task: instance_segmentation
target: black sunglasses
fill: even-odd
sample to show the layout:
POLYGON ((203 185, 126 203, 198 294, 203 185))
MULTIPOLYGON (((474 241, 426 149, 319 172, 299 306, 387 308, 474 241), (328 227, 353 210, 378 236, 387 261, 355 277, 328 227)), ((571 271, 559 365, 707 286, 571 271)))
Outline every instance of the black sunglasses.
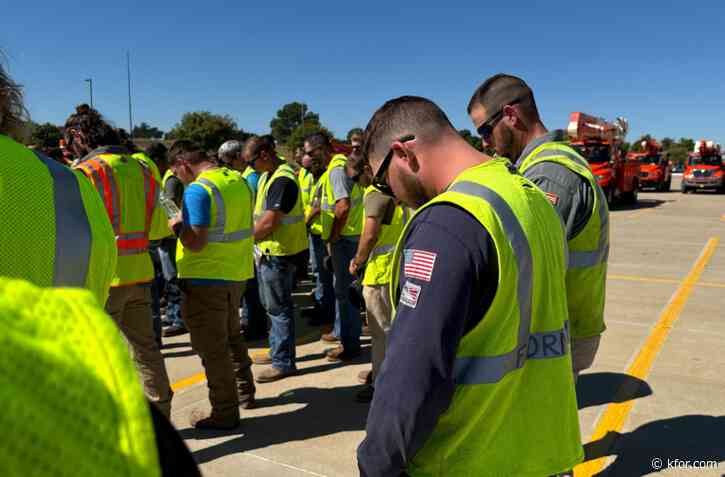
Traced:
MULTIPOLYGON (((385 177, 394 153, 392 146, 386 155, 372 181, 373 186, 377 188, 381 192, 387 195, 394 197, 394 193, 388 184, 385 177)), ((406 135, 396 140, 403 143, 416 139, 414 135, 406 135)))
MULTIPOLYGON (((480 126, 477 128, 477 132, 481 138, 488 143, 491 137, 493 130, 501 119, 502 119, 504 114, 503 110, 504 106, 498 112, 493 115, 480 126)), ((522 98, 518 98, 510 102, 506 103, 506 105, 514 105, 521 102, 522 98)))

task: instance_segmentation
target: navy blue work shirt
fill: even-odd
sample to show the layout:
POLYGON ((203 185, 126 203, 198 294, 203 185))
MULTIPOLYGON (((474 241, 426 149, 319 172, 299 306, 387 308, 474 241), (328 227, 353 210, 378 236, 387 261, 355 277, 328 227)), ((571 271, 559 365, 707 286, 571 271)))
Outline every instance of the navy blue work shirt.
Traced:
POLYGON ((429 206, 414 218, 405 241, 405 259, 401 260, 397 310, 388 340, 385 361, 375 383, 375 392, 367 420, 366 435, 357 452, 360 474, 366 477, 398 477, 405 474, 407 463, 426 442, 441 415, 449 408, 454 391, 453 369, 457 347, 462 337, 479 323, 489 308, 497 289, 498 267, 495 245, 486 229, 468 212, 453 204, 442 203, 429 206))

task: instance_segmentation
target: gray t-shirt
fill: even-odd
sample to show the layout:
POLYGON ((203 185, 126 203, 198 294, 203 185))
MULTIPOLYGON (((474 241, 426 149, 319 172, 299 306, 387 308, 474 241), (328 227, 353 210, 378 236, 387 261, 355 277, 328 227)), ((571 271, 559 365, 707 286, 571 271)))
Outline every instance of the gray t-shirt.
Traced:
POLYGON ((332 185, 333 191, 333 197, 335 202, 339 201, 339 200, 351 197, 352 191, 355 183, 346 175, 344 167, 336 167, 329 172, 329 179, 332 185))

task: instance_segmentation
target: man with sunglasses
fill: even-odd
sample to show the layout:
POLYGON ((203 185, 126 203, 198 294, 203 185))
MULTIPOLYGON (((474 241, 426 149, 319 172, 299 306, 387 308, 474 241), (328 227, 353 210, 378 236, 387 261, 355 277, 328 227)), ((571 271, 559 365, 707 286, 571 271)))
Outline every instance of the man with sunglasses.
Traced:
POLYGON ((569 145, 564 131, 557 130, 549 132, 541 121, 531 89, 521 78, 504 74, 498 74, 486 80, 473 94, 468 107, 468 112, 486 146, 495 148, 498 154, 514 161, 521 173, 543 190, 560 215, 566 227, 569 255, 567 278, 567 299, 571 326, 573 370, 575 377, 583 370, 591 366, 598 348, 601 334, 605 330, 604 319, 605 289, 609 243, 609 215, 606 199, 586 160, 569 145))
POLYGON ((295 306, 292 295, 296 282, 296 274, 299 268, 306 266, 308 243, 301 197, 297 176, 292 167, 277 156, 272 145, 262 137, 253 136, 245 143, 244 158, 261 174, 254 212, 255 221, 254 237, 259 255, 257 266, 259 273, 260 297, 271 323, 269 355, 253 357, 255 364, 270 364, 271 366, 257 374, 257 383, 270 382, 282 379, 296 373, 295 306))
POLYGON ((375 391, 367 422, 366 437, 357 452, 361 476, 438 475, 551 475, 567 471, 583 459, 566 323, 564 234, 559 218, 543 194, 505 159, 494 159, 476 150, 456 132, 443 111, 424 97, 401 97, 387 102, 373 116, 366 128, 363 151, 375 175, 375 187, 392 194, 417 211, 403 230, 392 259, 390 289, 394 316, 384 362, 375 382, 375 391))
POLYGON ((335 323, 333 332, 322 335, 322 340, 328 342, 340 341, 341 345, 326 351, 327 359, 332 362, 352 360, 360 354, 360 338, 362 331, 362 323, 359 309, 350 302, 348 290, 354 279, 349 270, 349 264, 355 255, 362 229, 363 209, 361 188, 348 177, 346 170, 347 157, 343 154, 335 153, 329 138, 322 133, 315 133, 304 140, 305 157, 326 164, 326 170, 320 179, 317 190, 320 198, 320 215, 322 226, 322 238, 326 243, 331 260, 334 278, 333 283, 335 298, 335 323))

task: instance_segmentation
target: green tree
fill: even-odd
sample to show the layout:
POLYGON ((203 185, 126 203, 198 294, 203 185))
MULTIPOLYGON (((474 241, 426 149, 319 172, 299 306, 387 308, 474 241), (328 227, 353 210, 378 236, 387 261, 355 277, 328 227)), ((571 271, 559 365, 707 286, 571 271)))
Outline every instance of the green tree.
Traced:
POLYGON ((673 139, 669 137, 664 137, 661 142, 662 148, 665 152, 666 151, 672 147, 675 143, 674 139, 673 139))
POLYGON ((141 124, 133 128, 132 135, 135 138, 139 138, 158 139, 162 138, 164 134, 163 131, 144 122, 141 122, 141 124))
POLYGON ((677 143, 666 150, 668 155, 668 159, 675 164, 684 164, 687 160, 689 149, 681 144, 677 143))
POLYGON ((364 132, 362 128, 357 127, 352 129, 347 133, 347 134, 346 138, 348 143, 350 142, 353 135, 358 135, 363 136, 364 132))
POLYGON ((31 123, 30 126, 30 133, 29 142, 34 145, 40 148, 45 149, 55 148, 59 147, 59 142, 63 136, 61 130, 58 126, 48 123, 39 124, 31 123))
POLYGON ((457 132, 472 146, 479 151, 483 151, 482 143, 480 139, 472 134, 470 130, 466 129, 462 129, 457 132))
POLYGON ((685 148, 687 152, 692 152, 694 148, 695 143, 694 139, 681 137, 679 141, 678 140, 678 145, 679 145, 685 148))
POLYGON ((237 127, 236 123, 229 115, 223 115, 213 114, 207 111, 187 112, 182 117, 181 121, 166 135, 166 139, 184 139, 193 141, 208 151, 216 151, 223 142, 231 139, 246 140, 250 135, 237 127))
POLYGON ((284 105, 281 109, 277 111, 275 118, 271 120, 270 125, 272 135, 279 144, 285 144, 296 129, 301 125, 309 121, 313 123, 319 124, 319 115, 313 112, 309 111, 308 107, 305 103, 293 102, 284 105))
POLYGON ((334 136, 330 131, 321 125, 317 119, 310 119, 312 120, 307 120, 301 125, 294 129, 288 138, 286 144, 288 150, 294 152, 298 147, 302 147, 304 143, 304 139, 308 136, 315 133, 322 132, 332 139, 334 136))

